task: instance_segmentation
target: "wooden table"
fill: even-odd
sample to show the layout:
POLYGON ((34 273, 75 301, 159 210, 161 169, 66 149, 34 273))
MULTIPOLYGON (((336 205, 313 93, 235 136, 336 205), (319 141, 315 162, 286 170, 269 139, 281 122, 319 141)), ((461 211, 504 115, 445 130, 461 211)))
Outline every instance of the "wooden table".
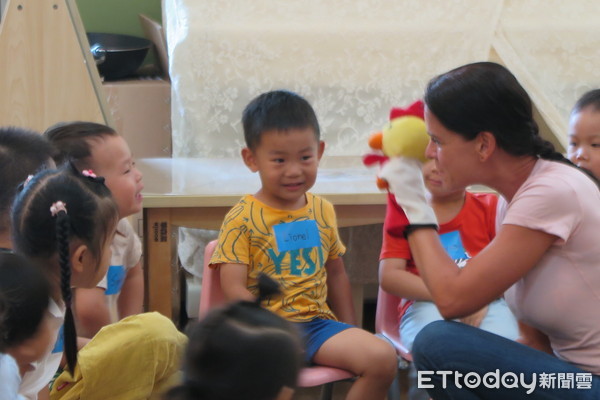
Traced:
MULTIPOLYGON (((144 258, 146 281, 146 310, 157 311, 171 318, 176 317, 174 310, 178 309, 179 294, 174 284, 177 278, 176 239, 177 227, 186 227, 218 230, 226 213, 244 194, 255 193, 260 187, 259 177, 248 170, 240 159, 218 159, 196 158, 185 159, 156 158, 139 160, 137 164, 144 175, 144 199, 143 203, 144 225, 144 258)), ((316 183, 311 192, 327 198, 335 207, 339 226, 344 227, 379 223, 384 220, 386 197, 375 185, 375 173, 362 165, 360 157, 342 156, 323 157, 316 183)))

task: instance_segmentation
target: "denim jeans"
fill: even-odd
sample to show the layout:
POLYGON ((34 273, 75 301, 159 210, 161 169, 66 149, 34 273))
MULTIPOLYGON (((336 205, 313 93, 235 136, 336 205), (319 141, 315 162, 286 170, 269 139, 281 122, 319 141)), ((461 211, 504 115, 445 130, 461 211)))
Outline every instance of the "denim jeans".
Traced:
POLYGON ((425 387, 434 400, 443 399, 457 399, 461 400, 480 399, 503 400, 534 399, 577 400, 600 399, 600 376, 593 375, 553 356, 480 329, 452 321, 437 321, 427 325, 417 336, 412 348, 413 361, 420 375, 420 385, 425 387))

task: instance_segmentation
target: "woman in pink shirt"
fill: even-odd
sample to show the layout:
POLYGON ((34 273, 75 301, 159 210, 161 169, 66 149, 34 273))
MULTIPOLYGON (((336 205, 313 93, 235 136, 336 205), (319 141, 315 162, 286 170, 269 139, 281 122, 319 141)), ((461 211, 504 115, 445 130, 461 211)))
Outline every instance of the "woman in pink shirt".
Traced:
POLYGON ((460 270, 443 249, 436 231, 437 222, 423 217, 428 206, 424 199, 423 186, 416 171, 406 169, 395 177, 404 190, 395 194, 407 217, 406 234, 418 269, 440 312, 447 319, 460 318, 473 312, 503 295, 521 325, 521 344, 463 324, 447 321, 434 322, 423 329, 414 342, 413 354, 422 387, 435 399, 600 399, 600 248, 597 244, 597 234, 600 223, 600 192, 595 181, 567 161, 551 144, 540 137, 533 117, 531 100, 514 76, 501 65, 484 62, 462 66, 432 79, 425 92, 425 120, 431 139, 426 155, 435 160, 443 185, 448 188, 482 184, 495 189, 505 204, 495 239, 460 270))

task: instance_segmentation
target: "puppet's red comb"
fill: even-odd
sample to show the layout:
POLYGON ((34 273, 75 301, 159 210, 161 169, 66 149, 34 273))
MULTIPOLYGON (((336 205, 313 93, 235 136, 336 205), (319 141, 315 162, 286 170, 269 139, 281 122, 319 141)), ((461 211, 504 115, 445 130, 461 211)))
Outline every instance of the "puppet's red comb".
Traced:
POLYGON ((390 120, 401 117, 406 116, 415 116, 419 118, 424 119, 424 104, 421 100, 417 100, 405 108, 397 107, 392 108, 390 112, 390 120))

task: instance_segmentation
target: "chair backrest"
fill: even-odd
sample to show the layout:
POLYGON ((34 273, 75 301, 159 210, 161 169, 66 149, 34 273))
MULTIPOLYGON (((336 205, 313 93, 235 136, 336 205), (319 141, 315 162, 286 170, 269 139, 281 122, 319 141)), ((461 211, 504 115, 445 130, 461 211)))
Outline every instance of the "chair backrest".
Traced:
POLYGON ((375 327, 376 333, 382 334, 384 336, 392 343, 400 355, 407 360, 411 360, 410 352, 401 342, 399 331, 399 317, 398 308, 402 300, 403 299, 385 292, 380 286, 378 292, 375 322, 375 327))
POLYGON ((209 268, 209 263, 217 245, 217 240, 213 240, 207 244, 205 248, 204 259, 202 283, 200 296, 199 313, 199 318, 205 317, 209 310, 224 303, 225 299, 221 289, 220 278, 220 273, 218 269, 209 268))

